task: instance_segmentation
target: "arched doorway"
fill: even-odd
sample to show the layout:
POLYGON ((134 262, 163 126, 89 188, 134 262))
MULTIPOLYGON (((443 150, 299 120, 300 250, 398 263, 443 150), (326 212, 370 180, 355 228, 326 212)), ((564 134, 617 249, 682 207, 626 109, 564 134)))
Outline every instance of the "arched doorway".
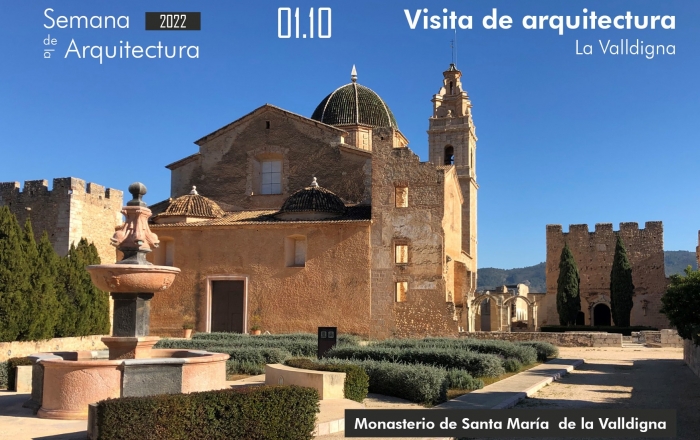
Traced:
POLYGON ((491 331, 491 309, 490 300, 487 298, 482 301, 480 305, 481 319, 481 331, 491 331))
POLYGON ((611 312, 609 306, 605 304, 601 303, 596 305, 593 310, 593 326, 611 326, 611 312))
POLYGON ((585 325, 585 316, 584 312, 580 311, 577 314, 576 321, 576 325, 585 325))

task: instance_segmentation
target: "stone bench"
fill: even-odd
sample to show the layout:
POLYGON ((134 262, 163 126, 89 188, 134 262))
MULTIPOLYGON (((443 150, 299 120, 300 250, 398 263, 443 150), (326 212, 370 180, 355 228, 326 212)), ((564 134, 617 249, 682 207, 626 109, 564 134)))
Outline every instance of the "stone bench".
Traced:
POLYGON ((265 368, 265 385, 293 385, 314 388, 318 391, 321 400, 336 399, 344 399, 344 386, 346 374, 345 373, 299 369, 279 364, 268 364, 265 368))

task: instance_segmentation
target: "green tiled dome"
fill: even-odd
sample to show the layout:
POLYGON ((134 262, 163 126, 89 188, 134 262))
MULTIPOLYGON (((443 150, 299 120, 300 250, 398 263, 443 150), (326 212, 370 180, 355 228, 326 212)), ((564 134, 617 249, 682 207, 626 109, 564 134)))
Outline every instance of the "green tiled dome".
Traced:
POLYGON ((398 129, 394 115, 384 101, 372 90, 355 82, 352 82, 337 89, 322 100, 315 110, 311 118, 329 125, 339 125, 362 124, 374 127, 387 127, 398 129))

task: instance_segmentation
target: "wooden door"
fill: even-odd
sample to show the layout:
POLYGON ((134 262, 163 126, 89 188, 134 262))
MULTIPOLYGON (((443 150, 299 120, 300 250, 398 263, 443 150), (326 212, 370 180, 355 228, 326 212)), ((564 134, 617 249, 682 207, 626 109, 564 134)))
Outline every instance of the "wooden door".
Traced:
POLYGON ((227 332, 244 333, 244 291, 245 285, 243 280, 224 280, 220 281, 212 281, 211 296, 211 332, 227 332))

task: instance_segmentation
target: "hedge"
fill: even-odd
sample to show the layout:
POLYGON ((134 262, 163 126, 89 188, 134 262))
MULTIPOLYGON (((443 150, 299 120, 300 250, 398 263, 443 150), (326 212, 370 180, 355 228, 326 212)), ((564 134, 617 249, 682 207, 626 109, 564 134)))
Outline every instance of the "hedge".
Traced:
POLYGON ((525 341, 521 342, 516 342, 516 344, 524 346, 529 346, 534 348, 537 352, 537 360, 541 362, 546 362, 550 358, 554 358, 559 356, 559 349, 551 343, 539 341, 525 341))
POLYGON ((193 393, 110 399, 97 403, 97 426, 100 440, 147 440, 232 439, 258 440, 269 439, 292 440, 310 440, 315 427, 316 415, 319 411, 319 397, 316 389, 291 386, 274 387, 262 386, 239 390, 224 390, 193 393))
POLYGON ((464 370, 451 369, 453 370, 447 370, 447 375, 446 377, 448 389, 473 390, 484 388, 484 382, 480 379, 474 378, 464 370))
POLYGON ((461 338, 460 339, 450 338, 427 338, 425 339, 391 339, 371 344, 375 347, 420 348, 424 347, 447 348, 454 350, 464 350, 488 354, 495 354, 507 358, 514 358, 525 365, 533 363, 537 360, 537 352, 529 347, 521 346, 509 341, 491 340, 481 340, 461 338))
MULTIPOLYGON (((228 340, 234 343, 241 341, 244 343, 249 340, 253 343, 272 340, 279 341, 310 342, 317 344, 317 335, 309 333, 274 334, 253 336, 242 333, 220 332, 215 332, 211 333, 197 333, 192 336, 192 340, 223 341, 227 341, 224 345, 228 344, 228 340)), ((348 334, 338 334, 338 345, 347 345, 358 346, 361 339, 359 336, 348 334)))
POLYGON ((435 404, 445 401, 448 387, 447 372, 441 368, 425 365, 409 365, 385 361, 334 359, 327 358, 319 361, 324 364, 337 365, 356 365, 362 368, 369 377, 369 392, 402 398, 420 404, 435 404))
POLYGON ((325 355, 330 358, 366 360, 397 362, 409 364, 418 364, 431 365, 445 369, 459 369, 464 370, 475 377, 495 377, 505 373, 501 357, 491 354, 476 353, 463 350, 457 350, 446 348, 421 347, 404 349, 400 348, 369 346, 365 347, 335 347, 325 355))
POLYGON ((7 389, 10 391, 15 391, 15 387, 16 367, 21 366, 32 365, 31 360, 27 357, 15 357, 7 360, 6 365, 7 389))
POLYGON ((8 376, 7 363, 7 361, 0 362, 0 388, 8 388, 8 376))
POLYGON ((639 326, 622 327, 612 326, 583 326, 579 325, 577 326, 543 326, 539 329, 543 332, 603 332, 621 334, 626 336, 630 336, 631 332, 648 331, 658 331, 658 328, 653 327, 639 326))
POLYGON ((263 338, 259 336, 250 337, 226 340, 222 339, 215 340, 195 339, 188 340, 182 339, 164 339, 159 341, 154 348, 171 349, 193 349, 229 353, 233 350, 248 349, 269 349, 276 348, 284 350, 288 352, 293 356, 303 357, 314 356, 317 354, 317 343, 313 341, 274 339, 263 338))
POLYGON ((288 359, 285 364, 291 367, 310 370, 341 372, 346 373, 344 385, 344 398, 362 403, 367 396, 369 384, 369 378, 366 372, 361 367, 354 365, 333 365, 321 364, 312 360, 304 358, 288 359))

